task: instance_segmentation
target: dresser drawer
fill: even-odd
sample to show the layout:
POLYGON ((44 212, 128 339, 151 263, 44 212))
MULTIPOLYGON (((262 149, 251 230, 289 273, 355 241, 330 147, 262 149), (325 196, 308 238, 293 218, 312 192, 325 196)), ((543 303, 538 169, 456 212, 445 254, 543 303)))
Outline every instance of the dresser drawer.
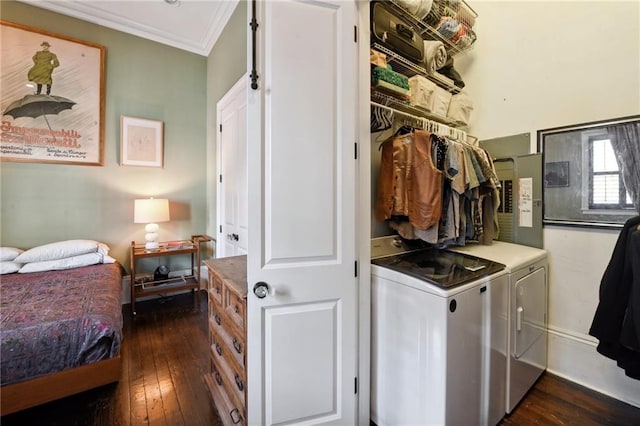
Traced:
POLYGON ((223 377, 214 366, 210 374, 205 375, 205 381, 210 392, 215 405, 224 425, 246 425, 245 412, 243 406, 232 401, 228 396, 224 387, 224 381, 223 377))
POLYGON ((219 317, 222 313, 223 315, 224 310, 221 303, 217 301, 211 291, 210 289, 208 292, 207 290, 208 304, 208 318, 213 318, 216 313, 219 317))
POLYGON ((230 326, 229 320, 223 311, 221 307, 215 303, 209 303, 209 327, 218 333, 221 333, 222 331, 230 326))
POLYGON ((229 318, 243 331, 245 330, 245 319, 246 299, 240 296, 226 287, 225 286, 224 308, 229 318))
POLYGON ((214 363, 217 370, 222 376, 222 381, 225 388, 229 394, 233 394, 235 398, 245 407, 246 401, 245 394, 246 388, 246 375, 244 369, 240 369, 233 363, 228 361, 225 357, 228 350, 219 342, 214 340, 211 349, 211 354, 214 359, 214 363))
POLYGON ((240 335, 235 329, 224 329, 224 333, 220 333, 219 337, 224 343, 227 349, 228 358, 232 358, 239 368, 245 370, 246 364, 246 346, 244 334, 240 335))
MULTIPOLYGON (((226 333, 221 335, 220 335, 212 331, 210 333, 210 341, 211 351, 212 358, 215 354, 215 358, 221 358, 231 365, 233 370, 241 372, 246 372, 244 361, 244 352, 240 353, 228 342, 232 342, 232 340, 226 333)), ((244 342, 238 344, 238 349, 244 349, 244 342)))
POLYGON ((218 275, 210 269, 208 269, 208 292, 211 299, 215 301, 220 305, 222 305, 223 285, 222 281, 218 275))

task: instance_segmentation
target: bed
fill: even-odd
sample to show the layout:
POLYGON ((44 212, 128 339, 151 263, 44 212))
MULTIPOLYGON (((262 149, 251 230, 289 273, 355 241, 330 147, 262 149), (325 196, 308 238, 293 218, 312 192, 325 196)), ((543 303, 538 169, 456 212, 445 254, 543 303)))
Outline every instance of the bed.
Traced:
POLYGON ((122 268, 119 263, 100 264, 70 269, 29 273, 14 273, 0 276, 0 379, 1 383, 0 394, 1 416, 119 380, 121 371, 120 350, 123 324, 121 302, 121 290, 122 268))

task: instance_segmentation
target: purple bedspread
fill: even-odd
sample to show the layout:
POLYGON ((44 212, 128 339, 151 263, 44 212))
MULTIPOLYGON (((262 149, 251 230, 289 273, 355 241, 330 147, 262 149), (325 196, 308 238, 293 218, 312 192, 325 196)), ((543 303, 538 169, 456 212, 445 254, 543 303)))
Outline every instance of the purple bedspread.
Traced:
POLYGON ((109 358, 119 353, 122 336, 121 281, 122 269, 118 263, 96 265, 66 270, 0 276, 0 331, 1 337, 0 378, 3 385, 109 358))

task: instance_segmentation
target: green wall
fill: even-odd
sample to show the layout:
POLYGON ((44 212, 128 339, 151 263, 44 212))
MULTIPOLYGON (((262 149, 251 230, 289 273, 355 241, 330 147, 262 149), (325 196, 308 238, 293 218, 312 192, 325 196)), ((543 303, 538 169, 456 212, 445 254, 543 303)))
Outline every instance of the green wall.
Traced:
POLYGON ((235 10, 210 53, 207 62, 207 160, 207 195, 208 205, 207 230, 209 235, 217 237, 216 204, 216 138, 217 134, 216 123, 216 111, 217 103, 227 92, 247 71, 247 30, 248 26, 247 13, 247 1, 240 0, 235 10))
POLYGON ((160 224, 160 240, 189 238, 192 233, 205 233, 207 220, 206 191, 207 160, 207 58, 137 37, 21 3, 2 0, 0 6, 0 19, 100 44, 106 47, 104 167, 1 162, 1 195, 0 244, 26 248, 54 241, 83 238, 103 241, 111 247, 111 254, 128 268, 128 248, 131 241, 144 242, 143 225, 133 223, 133 199, 152 196, 170 199, 171 222, 160 224), (164 121, 164 168, 121 167, 119 163, 120 115, 164 121))

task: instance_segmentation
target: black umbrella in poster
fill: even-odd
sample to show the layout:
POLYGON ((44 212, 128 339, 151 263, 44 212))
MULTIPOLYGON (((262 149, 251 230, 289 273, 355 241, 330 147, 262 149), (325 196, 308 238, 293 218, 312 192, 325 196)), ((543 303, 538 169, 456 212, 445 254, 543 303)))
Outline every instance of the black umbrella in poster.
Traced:
POLYGON ((15 119, 21 117, 27 117, 36 118, 42 116, 45 120, 53 136, 53 131, 46 115, 51 114, 57 114, 64 110, 71 109, 76 103, 69 99, 60 96, 36 94, 38 95, 27 95, 20 99, 10 104, 2 114, 11 116, 15 119))

